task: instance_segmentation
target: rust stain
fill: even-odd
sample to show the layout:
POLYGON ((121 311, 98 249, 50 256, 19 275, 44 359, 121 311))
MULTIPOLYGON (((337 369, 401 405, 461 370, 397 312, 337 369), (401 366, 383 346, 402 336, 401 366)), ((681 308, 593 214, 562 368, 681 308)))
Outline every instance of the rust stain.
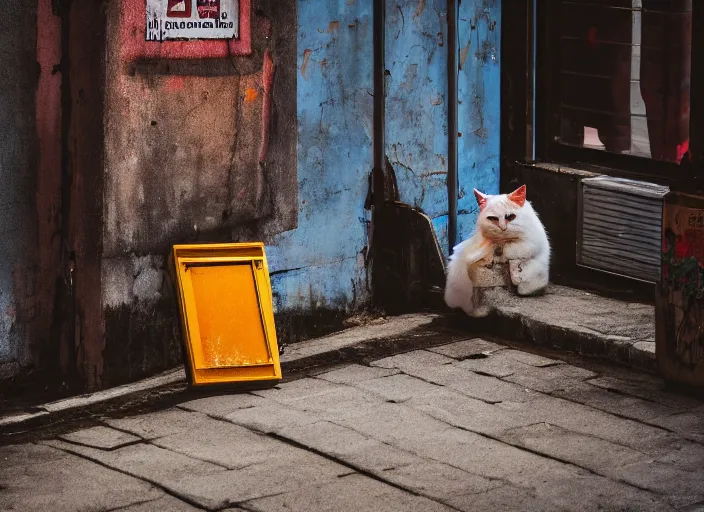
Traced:
POLYGON ((471 40, 468 40, 467 45, 462 48, 460 52, 459 70, 460 69, 461 71, 464 67, 465 62, 467 58, 471 44, 471 40))
POLYGON ((165 89, 169 92, 178 92, 184 89, 185 81, 184 77, 180 76, 173 76, 166 79, 165 84, 165 89))
POLYGON ((263 74, 262 78, 263 94, 261 128, 261 143, 259 151, 259 161, 260 165, 264 165, 268 153, 269 141, 269 132, 271 123, 272 95, 275 68, 275 64, 271 56, 271 51, 267 49, 264 55, 263 74))
POLYGON ((257 91, 253 88, 248 88, 245 93, 245 102, 250 102, 254 100, 258 97, 258 95, 257 91))
POLYGON ((425 9, 427 1, 428 0, 418 0, 418 5, 416 9, 413 14, 414 19, 418 17, 422 14, 425 9))
POLYGON ((301 73, 305 80, 306 77, 307 79, 306 74, 308 64, 312 51, 311 49, 305 49, 303 55, 304 55, 303 62, 301 66, 301 73))
POLYGON ((336 20, 335 21, 331 21, 328 25, 327 31, 328 33, 332 33, 338 30, 340 26, 340 21, 336 20))

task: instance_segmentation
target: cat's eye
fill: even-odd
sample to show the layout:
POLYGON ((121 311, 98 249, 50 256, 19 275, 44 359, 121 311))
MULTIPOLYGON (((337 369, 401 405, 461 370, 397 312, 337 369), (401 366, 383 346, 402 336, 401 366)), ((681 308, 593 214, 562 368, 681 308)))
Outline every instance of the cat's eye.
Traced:
POLYGON ((496 216, 488 216, 487 219, 493 222, 498 222, 499 218, 496 216))
POLYGON ((516 215, 514 214, 508 214, 504 216, 507 221, 513 221, 516 217, 516 215))

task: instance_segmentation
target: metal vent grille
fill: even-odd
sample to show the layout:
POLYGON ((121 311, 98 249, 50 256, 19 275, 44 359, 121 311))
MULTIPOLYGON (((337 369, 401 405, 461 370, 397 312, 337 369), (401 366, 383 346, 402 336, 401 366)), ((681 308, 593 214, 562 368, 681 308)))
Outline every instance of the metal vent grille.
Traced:
POLYGON ((663 196, 669 192, 669 187, 636 181, 602 176, 600 177, 582 179, 581 210, 581 221, 578 233, 577 264, 650 282, 657 281, 660 269, 660 249, 663 196))

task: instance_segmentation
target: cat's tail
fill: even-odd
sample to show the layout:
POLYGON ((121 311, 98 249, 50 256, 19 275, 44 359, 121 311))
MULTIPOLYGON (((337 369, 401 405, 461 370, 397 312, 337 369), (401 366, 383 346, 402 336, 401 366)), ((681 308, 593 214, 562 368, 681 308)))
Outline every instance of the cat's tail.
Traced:
POLYGON ((473 286, 469 277, 468 268, 470 264, 480 260, 483 256, 483 250, 482 245, 477 237, 472 237, 457 245, 454 249, 448 265, 447 278, 444 299, 449 308, 461 308, 466 314, 470 315, 474 309, 473 298, 473 286))

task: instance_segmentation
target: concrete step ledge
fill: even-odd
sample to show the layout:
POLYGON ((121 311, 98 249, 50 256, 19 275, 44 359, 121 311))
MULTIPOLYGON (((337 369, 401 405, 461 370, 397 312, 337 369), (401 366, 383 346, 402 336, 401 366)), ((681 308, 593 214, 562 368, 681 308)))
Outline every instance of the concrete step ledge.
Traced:
POLYGON ((561 286, 551 285, 544 295, 536 297, 519 297, 503 289, 494 289, 487 292, 487 297, 496 309, 489 317, 480 320, 468 319, 464 322, 470 329, 510 340, 523 341, 551 348, 573 351, 581 354, 605 359, 634 368, 652 372, 656 371, 655 346, 655 317, 654 306, 650 305, 607 298, 587 292, 561 286))

